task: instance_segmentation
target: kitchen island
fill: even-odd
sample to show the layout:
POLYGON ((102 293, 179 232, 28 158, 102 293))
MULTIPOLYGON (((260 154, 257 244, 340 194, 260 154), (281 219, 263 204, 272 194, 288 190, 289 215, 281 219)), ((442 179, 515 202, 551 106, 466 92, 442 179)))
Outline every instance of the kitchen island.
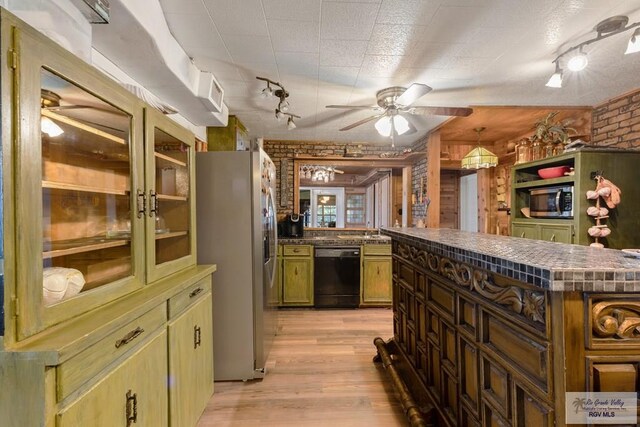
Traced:
POLYGON ((560 426, 566 424, 565 392, 637 392, 640 388, 640 260, 620 251, 444 229, 387 228, 381 232, 392 237, 394 337, 385 347, 395 358, 395 366, 425 418, 440 425, 482 426, 560 426))

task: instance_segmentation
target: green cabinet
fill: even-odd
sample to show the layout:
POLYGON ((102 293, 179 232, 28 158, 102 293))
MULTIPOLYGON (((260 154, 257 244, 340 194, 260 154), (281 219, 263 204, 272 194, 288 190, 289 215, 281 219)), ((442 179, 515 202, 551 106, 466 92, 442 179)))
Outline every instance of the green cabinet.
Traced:
POLYGON ((212 329, 212 294, 207 291, 181 313, 174 318, 169 320, 168 329, 169 357, 169 390, 170 426, 195 426, 213 392, 213 367, 212 360, 213 356, 212 329))
POLYGON ((313 306, 314 302, 313 298, 314 294, 313 279, 314 275, 313 254, 313 246, 309 245, 283 245, 282 270, 283 287, 282 298, 282 306, 313 306))
POLYGON ((110 427, 116 425, 128 426, 134 424, 138 426, 159 427, 168 426, 168 411, 166 387, 167 370, 166 331, 162 330, 125 361, 105 376, 93 387, 59 412, 57 418, 57 426, 62 427, 90 426, 101 427, 110 427))
MULTIPOLYGON (((621 189, 621 203, 614 208, 609 209, 609 217, 601 221, 611 229, 611 234, 605 238, 598 238, 605 247, 618 249, 638 247, 640 243, 640 218, 637 214, 640 209, 640 167, 640 151, 626 151, 603 148, 597 149, 587 148, 531 162, 515 165, 511 170, 512 191, 511 196, 512 209, 511 236, 584 245, 588 245, 596 241, 588 235, 587 229, 597 224, 595 219, 587 214, 587 209, 595 204, 595 200, 586 199, 586 192, 596 188, 595 176, 599 173, 621 189), (529 207, 530 190, 556 186, 573 187, 573 218, 562 219, 550 218, 527 218, 521 210, 529 207), (572 175, 548 179, 539 178, 538 169, 567 165, 575 171, 572 175)), ((604 206, 602 199, 600 203, 604 206)))
POLYGON ((370 305, 381 306, 387 306, 392 304, 392 266, 391 245, 375 244, 377 245, 364 245, 362 249, 361 290, 361 296, 360 301, 362 306, 370 305))

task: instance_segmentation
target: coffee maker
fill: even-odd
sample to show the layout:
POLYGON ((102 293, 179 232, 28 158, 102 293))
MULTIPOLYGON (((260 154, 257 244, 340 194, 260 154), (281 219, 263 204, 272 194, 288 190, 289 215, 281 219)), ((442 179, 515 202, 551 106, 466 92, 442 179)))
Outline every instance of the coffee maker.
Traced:
POLYGON ((299 238, 303 237, 304 231, 304 224, 303 217, 298 214, 291 214, 287 215, 283 223, 283 237, 299 238))

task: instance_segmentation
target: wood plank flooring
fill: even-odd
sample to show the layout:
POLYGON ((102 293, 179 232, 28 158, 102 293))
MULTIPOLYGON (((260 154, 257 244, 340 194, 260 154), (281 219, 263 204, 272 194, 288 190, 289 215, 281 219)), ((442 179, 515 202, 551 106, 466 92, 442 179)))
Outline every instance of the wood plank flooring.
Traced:
POLYGON ((280 310, 279 315, 279 328, 267 364, 267 376, 262 380, 243 382, 216 382, 214 394, 199 422, 198 427, 243 426, 293 426, 310 427, 409 426, 382 364, 373 364, 372 359, 376 352, 373 340, 377 335, 386 340, 392 336, 392 311, 387 309, 329 310, 308 310, 280 310))

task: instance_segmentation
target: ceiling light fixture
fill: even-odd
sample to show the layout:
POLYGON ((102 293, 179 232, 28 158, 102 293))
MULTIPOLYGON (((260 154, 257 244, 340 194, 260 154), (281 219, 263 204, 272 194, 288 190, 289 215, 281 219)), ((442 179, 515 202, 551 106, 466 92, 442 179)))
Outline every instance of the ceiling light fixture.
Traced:
POLYGON ((283 115, 288 115, 287 126, 289 130, 295 129, 296 126, 293 120, 293 117, 300 118, 302 117, 289 113, 290 105, 286 98, 289 97, 289 91, 288 93, 282 84, 263 77, 256 76, 256 79, 266 82, 267 86, 260 93, 260 97, 266 98, 273 96, 277 97, 279 100, 278 104, 275 110, 275 117, 279 122, 283 117, 283 115), (271 85, 279 87, 279 89, 273 90, 271 89, 271 85))
POLYGON ((474 128, 474 130, 477 134, 477 147, 473 149, 466 155, 462 158, 461 167, 464 169, 475 169, 488 168, 497 166, 498 162, 497 156, 488 150, 480 146, 480 138, 481 132, 485 130, 485 127, 474 128))
POLYGON ((573 53, 567 63, 567 67, 572 71, 580 71, 587 67, 588 63, 588 59, 587 55, 583 50, 584 47, 614 35, 636 28, 632 36, 629 41, 625 54, 634 53, 640 51, 640 27, 640 21, 628 25, 629 17, 622 15, 618 15, 606 19, 598 23, 594 29, 597 33, 597 36, 571 47, 558 55, 552 63, 556 63, 556 70, 545 86, 556 88, 562 87, 562 71, 560 67, 560 60, 569 54, 573 53))

